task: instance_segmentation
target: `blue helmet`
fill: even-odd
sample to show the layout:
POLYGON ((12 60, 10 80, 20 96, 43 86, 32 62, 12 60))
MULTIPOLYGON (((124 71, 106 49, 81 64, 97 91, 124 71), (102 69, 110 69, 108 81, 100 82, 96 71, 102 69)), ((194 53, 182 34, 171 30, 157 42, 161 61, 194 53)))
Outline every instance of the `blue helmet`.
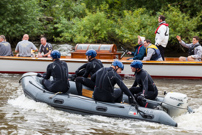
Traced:
POLYGON ((124 70, 124 66, 123 63, 117 60, 115 60, 112 64, 113 66, 117 66, 123 70, 124 70))
POLYGON ((57 50, 53 50, 51 53, 51 57, 54 59, 57 59, 61 57, 61 53, 57 50))
POLYGON ((132 62, 130 66, 136 68, 142 69, 143 65, 142 61, 138 60, 136 60, 132 62))
POLYGON ((97 56, 97 52, 95 50, 91 49, 86 52, 86 56, 91 56, 91 58, 93 58, 97 56))

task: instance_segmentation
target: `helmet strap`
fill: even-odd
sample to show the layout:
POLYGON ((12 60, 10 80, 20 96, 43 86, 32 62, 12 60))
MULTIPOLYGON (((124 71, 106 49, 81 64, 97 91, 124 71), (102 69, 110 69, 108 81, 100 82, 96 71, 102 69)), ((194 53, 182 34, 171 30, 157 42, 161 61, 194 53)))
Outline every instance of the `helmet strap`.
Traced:
POLYGON ((141 72, 141 68, 137 68, 136 71, 137 74, 140 70, 141 72))
POLYGON ((88 60, 89 62, 93 60, 95 58, 93 57, 92 59, 92 55, 90 59, 88 55, 88 60))

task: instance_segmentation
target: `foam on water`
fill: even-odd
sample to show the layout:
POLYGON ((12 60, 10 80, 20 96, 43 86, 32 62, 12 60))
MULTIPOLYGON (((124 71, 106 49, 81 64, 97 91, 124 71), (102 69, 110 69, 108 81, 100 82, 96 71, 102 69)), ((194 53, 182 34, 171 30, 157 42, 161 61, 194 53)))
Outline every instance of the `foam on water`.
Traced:
MULTIPOLYGON (((34 134, 38 135, 45 134, 91 134, 153 134, 157 135, 162 134, 200 134, 202 131, 202 104, 201 106, 202 100, 201 98, 197 98, 195 97, 201 94, 193 95, 190 101, 191 105, 194 109, 195 113, 191 114, 184 114, 173 119, 178 123, 178 127, 173 127, 165 125, 143 121, 133 120, 127 119, 111 118, 102 116, 90 115, 83 116, 81 115, 69 113, 57 110, 51 107, 44 103, 36 102, 25 97, 22 90, 21 86, 18 86, 18 82, 11 83, 5 79, 3 79, 4 84, 3 84, 6 89, 10 89, 10 93, 9 98, 7 101, 8 104, 3 109, 6 113, 5 117, 9 122, 9 124, 17 126, 17 130, 12 132, 19 134, 34 134), (12 88, 14 85, 15 89, 12 88)), ((2 129, 1 134, 8 134, 8 131, 2 129)), ((196 85, 193 89, 201 88, 201 85, 196 85)), ((171 87, 181 87, 178 85, 174 85, 171 87)), ((4 76, 10 78, 9 75, 4 76)), ((169 88, 164 87, 165 90, 169 88)), ((1 126, 6 126, 5 124, 1 126)), ((184 92, 188 93, 187 91, 184 92)))

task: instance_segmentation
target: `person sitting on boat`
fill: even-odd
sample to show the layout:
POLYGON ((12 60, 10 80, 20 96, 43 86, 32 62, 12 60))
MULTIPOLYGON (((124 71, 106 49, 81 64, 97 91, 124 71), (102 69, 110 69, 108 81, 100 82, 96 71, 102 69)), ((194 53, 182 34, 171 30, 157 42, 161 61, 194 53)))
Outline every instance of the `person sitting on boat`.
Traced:
POLYGON ((52 46, 49 42, 48 44, 46 37, 42 37, 41 40, 40 38, 41 44, 39 48, 38 57, 52 57, 50 55, 52 50, 52 46))
POLYGON ((122 101, 123 93, 123 92, 128 96, 130 104, 131 103, 137 104, 136 103, 135 98, 125 85, 122 80, 119 74, 117 73, 121 73, 122 70, 124 70, 124 66, 123 63, 117 60, 116 60, 112 63, 111 67, 105 68, 104 67, 99 70, 92 76, 92 80, 95 80, 95 84, 94 91, 93 95, 95 100, 107 102, 115 102, 119 103, 122 101), (115 84, 116 84, 121 88, 119 89, 114 89, 115 84))
POLYGON ((81 77, 76 77, 76 87, 79 95, 82 95, 82 84, 88 87, 93 89, 95 84, 94 83, 92 80, 86 78, 90 75, 92 76, 93 74, 101 68, 103 67, 103 65, 101 61, 95 58, 97 54, 97 52, 95 50, 91 49, 86 52, 86 56, 89 62, 81 66, 76 72, 76 76, 80 76, 81 77))
POLYGON ((145 61, 151 61, 149 60, 158 61, 163 61, 162 56, 161 58, 160 50, 154 45, 150 43, 152 42, 148 39, 146 40, 144 40, 144 46, 146 49, 146 56, 142 59, 145 61))
POLYGON ((6 41, 6 39, 4 35, 0 35, 0 56, 13 56, 13 55, 10 43, 6 41))
POLYGON ((143 65, 143 64, 140 60, 136 60, 132 62, 130 66, 131 66, 132 73, 133 72, 135 72, 135 79, 134 83, 130 89, 128 90, 130 90, 132 94, 136 94, 136 99, 140 106, 144 106, 144 101, 143 103, 144 96, 147 100, 148 99, 154 100, 157 96, 158 94, 158 90, 150 75, 148 74, 146 70, 142 69, 143 65), (139 85, 139 87, 136 86, 139 85))
POLYGON ((131 58, 127 59, 128 60, 132 60, 130 59, 137 60, 142 60, 145 55, 146 51, 146 49, 145 49, 143 41, 145 40, 145 37, 142 37, 138 36, 138 44, 135 48, 135 52, 130 52, 130 50, 127 54, 133 55, 135 57, 131 58))
POLYGON ((48 65, 46 73, 42 75, 43 74, 37 74, 37 76, 45 78, 42 81, 42 83, 47 90, 55 93, 57 92, 61 92, 65 93, 69 90, 70 84, 69 86, 68 75, 68 67, 66 63, 66 62, 60 60, 61 55, 59 51, 57 50, 55 50, 51 52, 51 56, 53 61, 54 62, 48 65), (48 79, 52 76, 53 78, 53 80, 52 81, 48 79))
POLYGON ((193 37, 192 42, 191 44, 187 44, 183 41, 182 41, 180 36, 177 35, 176 37, 181 45, 184 47, 188 48, 189 49, 188 53, 188 57, 182 57, 184 56, 179 57, 179 60, 182 61, 201 61, 202 52, 202 48, 200 44, 199 43, 199 37, 195 36, 193 37))
POLYGON ((19 53, 18 52, 20 53, 16 55, 20 57, 31 57, 32 53, 31 55, 31 49, 33 49, 36 53, 38 50, 34 44, 32 42, 28 41, 29 37, 29 35, 28 34, 24 34, 22 41, 18 42, 17 47, 16 45, 15 52, 19 53))

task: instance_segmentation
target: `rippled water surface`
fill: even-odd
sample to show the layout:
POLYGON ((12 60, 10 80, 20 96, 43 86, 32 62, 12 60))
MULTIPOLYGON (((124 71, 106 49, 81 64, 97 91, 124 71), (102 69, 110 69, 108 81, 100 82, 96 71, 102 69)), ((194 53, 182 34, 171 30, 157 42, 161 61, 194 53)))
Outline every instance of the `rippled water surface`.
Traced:
MULTIPOLYGON (((109 135, 116 134, 120 135, 135 134, 142 135, 146 134, 153 135, 180 135, 201 134, 202 130, 202 80, 182 80, 160 79, 154 79, 155 82, 159 90, 159 95, 163 95, 163 91, 172 92, 180 92, 188 95, 189 99, 190 106, 195 110, 195 114, 184 114, 173 119, 178 123, 178 127, 173 127, 149 122, 126 119, 112 118, 100 116, 90 115, 92 116, 84 116, 76 114, 73 114, 57 110, 43 103, 39 103, 29 99, 24 96, 21 85, 20 86, 18 82, 21 76, 22 75, 10 74, 0 74, 0 90, 1 94, 0 99, 1 104, 0 105, 0 134, 5 135, 9 134, 10 135, 55 135, 60 134, 64 135, 75 134, 98 134, 109 135)), ((132 78, 130 79, 125 79, 124 81, 129 88, 132 84, 134 79, 132 78)))

